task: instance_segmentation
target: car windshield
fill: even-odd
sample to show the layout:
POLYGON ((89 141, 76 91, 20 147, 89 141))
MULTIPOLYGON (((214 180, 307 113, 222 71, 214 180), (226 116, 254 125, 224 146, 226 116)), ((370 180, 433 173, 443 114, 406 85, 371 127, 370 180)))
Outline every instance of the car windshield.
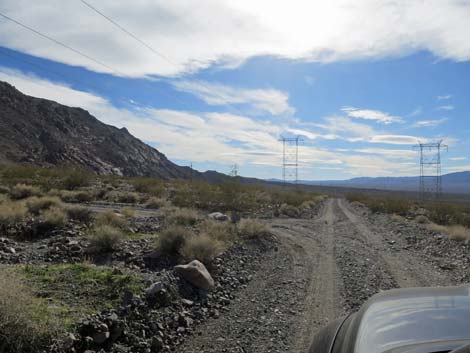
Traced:
POLYGON ((394 348, 406 345, 436 341, 447 341, 467 339, 470 335, 470 289, 462 287, 444 295, 439 293, 427 296, 420 295, 408 297, 399 296, 383 301, 374 302, 365 313, 358 331, 355 350, 356 353, 381 353, 394 348))

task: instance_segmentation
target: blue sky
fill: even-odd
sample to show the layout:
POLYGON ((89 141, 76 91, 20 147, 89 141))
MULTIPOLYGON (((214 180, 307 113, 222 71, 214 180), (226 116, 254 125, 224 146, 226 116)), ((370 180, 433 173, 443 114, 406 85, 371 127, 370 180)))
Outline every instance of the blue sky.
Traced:
POLYGON ((470 131, 470 42, 470 1, 464 1, 335 1, 323 2, 293 1, 290 5, 256 1, 201 1, 196 7, 194 2, 180 0, 172 2, 142 0, 138 2, 114 1, 88 1, 150 45, 153 51, 134 40, 91 10, 78 0, 63 5, 57 0, 51 0, 32 5, 26 1, 0 0, 0 12, 72 47, 104 64, 100 65, 37 35, 4 18, 0 18, 0 79, 11 83, 27 94, 55 100, 67 105, 83 107, 105 123, 127 128, 134 135, 165 153, 170 159, 182 165, 192 164, 199 170, 213 169, 228 173, 231 164, 238 163, 240 175, 268 178, 281 176, 282 147, 278 136, 301 136, 303 141, 299 149, 300 179, 340 179, 361 176, 417 175, 418 155, 411 148, 415 143, 443 139, 449 146, 449 152, 444 154, 444 172, 470 170, 470 143, 467 137, 470 131))

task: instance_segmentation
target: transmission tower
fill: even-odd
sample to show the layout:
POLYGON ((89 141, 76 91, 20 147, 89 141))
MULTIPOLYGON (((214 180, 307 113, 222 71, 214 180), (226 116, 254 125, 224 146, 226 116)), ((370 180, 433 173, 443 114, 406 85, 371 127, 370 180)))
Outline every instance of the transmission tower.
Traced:
POLYGON ((421 199, 440 198, 442 191, 442 180, 441 157, 441 150, 448 150, 448 146, 443 144, 442 140, 437 142, 425 143, 420 143, 412 147, 420 153, 420 168, 419 189, 421 199))
POLYGON ((234 177, 238 176, 238 166, 237 164, 233 164, 231 167, 230 174, 228 174, 232 177, 234 177))
POLYGON ((284 184, 291 183, 298 184, 298 148, 299 144, 302 140, 299 136, 295 137, 285 137, 281 136, 280 140, 283 144, 283 159, 282 163, 283 171, 283 178, 284 184))

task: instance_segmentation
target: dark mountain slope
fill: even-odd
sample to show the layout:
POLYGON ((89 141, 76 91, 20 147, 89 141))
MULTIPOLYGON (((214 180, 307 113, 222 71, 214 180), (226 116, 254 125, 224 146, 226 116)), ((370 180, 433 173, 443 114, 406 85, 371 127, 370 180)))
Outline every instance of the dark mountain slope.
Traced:
MULTIPOLYGON (((104 124, 81 108, 72 108, 47 100, 28 96, 23 94, 8 83, 0 82, 0 162, 10 162, 29 163, 42 166, 53 165, 71 164, 84 167, 100 174, 120 174, 128 176, 148 176, 162 178, 189 178, 191 174, 190 169, 186 167, 181 167, 168 160, 163 154, 134 137, 125 129, 120 129, 104 124)), ((193 176, 202 177, 201 173, 193 172, 193 176)))

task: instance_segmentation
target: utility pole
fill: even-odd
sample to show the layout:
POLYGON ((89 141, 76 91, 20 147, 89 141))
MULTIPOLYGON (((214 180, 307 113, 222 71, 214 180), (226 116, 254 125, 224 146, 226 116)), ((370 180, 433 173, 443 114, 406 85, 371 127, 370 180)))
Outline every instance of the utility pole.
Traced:
POLYGON ((230 174, 228 174, 232 177, 237 177, 238 175, 238 166, 237 164, 233 164, 231 167, 230 174))
POLYGON ((428 199, 432 198, 439 199, 442 192, 442 177, 441 154, 441 150, 445 149, 448 152, 448 146, 443 144, 443 140, 435 142, 423 143, 413 146, 413 149, 418 151, 420 156, 420 167, 419 190, 421 199, 428 199))
POLYGON ((283 145, 283 156, 282 165, 283 181, 285 186, 288 182, 298 184, 298 148, 299 144, 302 140, 300 136, 294 137, 285 137, 281 136, 279 140, 283 145))

